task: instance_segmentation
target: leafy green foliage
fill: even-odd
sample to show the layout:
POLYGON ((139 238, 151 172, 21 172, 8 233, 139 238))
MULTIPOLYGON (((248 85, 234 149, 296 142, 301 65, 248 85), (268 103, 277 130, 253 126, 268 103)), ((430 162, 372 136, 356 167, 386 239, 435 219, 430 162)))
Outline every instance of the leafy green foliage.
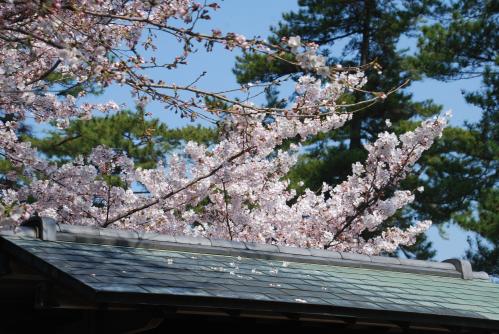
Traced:
POLYGON ((497 31, 499 6, 498 1, 486 0, 461 0, 452 2, 446 6, 442 5, 435 19, 436 23, 421 27, 422 34, 418 42, 419 54, 410 60, 416 71, 440 80, 452 80, 479 76, 483 74, 484 68, 497 65, 498 59, 499 40, 497 31))
MULTIPOLYGON (((435 205, 435 211, 448 211, 457 223, 464 228, 478 233, 479 237, 475 244, 471 239, 469 244, 475 247, 468 249, 467 256, 472 262, 475 268, 499 275, 499 181, 498 177, 499 161, 499 64, 499 5, 497 1, 477 0, 460 0, 443 7, 436 22, 423 28, 418 44, 419 52, 410 62, 419 71, 430 77, 441 80, 453 80, 474 77, 482 77, 482 90, 465 93, 465 99, 482 110, 481 120, 475 124, 467 124, 465 129, 449 130, 444 140, 432 149, 438 152, 451 152, 432 162, 432 169, 428 170, 429 175, 443 176, 437 180, 443 180, 437 189, 448 189, 441 198, 449 205, 435 205), (459 205, 450 206, 451 201, 459 205)), ((432 193, 442 194, 432 189, 432 193)))
POLYGON ((67 162, 79 155, 89 154, 94 147, 102 145, 124 152, 129 156, 133 158, 135 163, 142 168, 151 168, 155 166, 157 161, 163 159, 165 153, 179 147, 187 141, 191 140, 208 144, 213 143, 217 137, 217 131, 213 129, 199 126, 188 126, 177 129, 170 129, 157 119, 147 119, 141 110, 137 112, 121 112, 103 117, 96 117, 90 120, 76 120, 71 122, 69 127, 62 130, 50 131, 47 136, 40 138, 31 137, 26 138, 43 153, 61 163, 67 162))

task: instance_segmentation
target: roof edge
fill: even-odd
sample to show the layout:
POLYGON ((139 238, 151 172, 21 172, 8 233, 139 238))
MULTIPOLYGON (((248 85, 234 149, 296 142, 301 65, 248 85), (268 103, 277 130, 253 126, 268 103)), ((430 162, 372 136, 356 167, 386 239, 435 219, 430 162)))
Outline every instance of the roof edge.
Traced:
POLYGON ((442 262, 402 259, 391 257, 375 256, 353 253, 348 253, 317 249, 265 244, 259 243, 225 240, 213 238, 185 236, 176 236, 147 232, 65 224, 57 224, 53 219, 45 217, 33 217, 13 229, 3 229, 0 221, 0 235, 9 235, 32 238, 37 238, 48 241, 61 241, 100 244, 119 246, 168 250, 177 250, 189 252, 202 252, 216 255, 239 256, 249 256, 267 259, 273 259, 294 262, 300 262, 353 267, 360 267, 393 271, 398 271, 443 276, 460 277, 467 280, 475 279, 488 280, 489 276, 484 272, 473 272, 469 262, 461 259, 449 259, 442 262))

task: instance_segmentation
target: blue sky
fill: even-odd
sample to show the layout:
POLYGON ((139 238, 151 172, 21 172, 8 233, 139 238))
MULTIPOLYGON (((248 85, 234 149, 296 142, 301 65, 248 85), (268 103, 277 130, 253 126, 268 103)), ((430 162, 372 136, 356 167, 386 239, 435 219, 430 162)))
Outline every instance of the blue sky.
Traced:
MULTIPOLYGON (((217 12, 213 12, 211 21, 203 22, 197 26, 198 30, 209 31, 213 28, 217 28, 224 32, 236 32, 244 35, 249 38, 256 36, 265 37, 269 35, 269 26, 277 24, 281 17, 282 12, 297 9, 297 0, 253 0, 249 1, 233 0, 219 1, 221 7, 217 12)), ((232 72, 237 52, 229 52, 218 46, 212 54, 201 51, 191 56, 189 65, 174 71, 168 71, 168 77, 162 80, 172 83, 182 84, 192 82, 202 71, 207 71, 207 75, 199 82, 198 86, 210 90, 219 90, 236 87, 235 77, 232 72)), ((437 103, 443 105, 444 110, 452 110, 454 115, 452 125, 461 125, 465 121, 473 122, 479 119, 480 115, 479 110, 465 103, 462 94, 462 90, 472 91, 478 89, 480 85, 480 80, 475 79, 443 83, 433 80, 425 80, 413 83, 409 89, 414 95, 415 100, 433 99, 437 103)), ((447 239, 442 239, 436 228, 432 228, 428 235, 433 240, 438 251, 437 259, 441 260, 446 258, 462 256, 467 246, 466 241, 467 234, 462 232, 457 226, 451 226, 447 232, 447 239)), ((176 115, 161 109, 159 104, 150 104, 147 110, 153 113, 154 117, 158 117, 170 127, 176 127, 191 123, 187 120, 181 119, 176 115)), ((89 101, 103 101, 109 99, 133 106, 133 100, 129 98, 129 92, 114 85, 101 96, 88 98, 89 101)))

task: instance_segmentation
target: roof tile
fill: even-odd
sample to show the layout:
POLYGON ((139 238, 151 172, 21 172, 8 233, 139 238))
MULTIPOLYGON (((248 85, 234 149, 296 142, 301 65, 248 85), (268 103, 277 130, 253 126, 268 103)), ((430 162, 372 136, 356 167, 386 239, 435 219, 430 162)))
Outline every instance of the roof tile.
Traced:
MULTIPOLYGON (((32 256, 41 263, 51 263, 45 274, 63 273, 68 277, 99 292, 108 293, 132 293, 146 298, 150 295, 193 296, 316 305, 416 313, 434 315, 464 316, 477 319, 499 320, 499 286, 480 279, 464 280, 459 277, 438 276, 426 273, 414 273, 358 266, 343 266, 335 264, 344 260, 336 259, 329 264, 301 262, 303 255, 301 250, 265 245, 246 243, 246 250, 238 255, 219 255, 182 250, 149 249, 55 241, 42 241, 35 239, 24 239, 13 236, 3 236, 10 246, 32 256), (253 257, 251 251, 277 251, 298 255, 295 260, 253 257)), ((366 256, 341 253, 346 262, 366 260, 366 256)), ((404 265, 428 267, 428 262, 399 260, 404 265)), ((216 245, 217 241, 202 238, 204 244, 216 245)), ((184 242, 199 242, 200 238, 183 238, 184 242)), ((371 261, 384 262, 378 258, 367 257, 371 261)), ((324 252, 310 251, 310 257, 324 252)), ((385 260, 387 264, 394 265, 397 261, 385 260)), ((334 256, 335 252, 325 252, 334 256)))

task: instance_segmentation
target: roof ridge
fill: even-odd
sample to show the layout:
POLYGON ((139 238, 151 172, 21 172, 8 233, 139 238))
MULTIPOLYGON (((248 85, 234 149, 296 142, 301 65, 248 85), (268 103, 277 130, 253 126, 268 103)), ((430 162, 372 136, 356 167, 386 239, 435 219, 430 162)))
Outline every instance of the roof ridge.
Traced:
POLYGON ((0 221, 0 235, 15 235, 45 240, 103 244, 118 246, 171 250, 178 250, 194 252, 203 252, 212 254, 261 257, 266 259, 273 258, 281 260, 345 266, 351 266, 382 269, 387 270, 460 277, 464 279, 489 279, 488 273, 482 272, 473 272, 470 264, 467 260, 457 259, 449 259, 442 262, 406 259, 382 256, 378 256, 318 249, 276 245, 251 242, 235 241, 204 237, 182 236, 175 236, 151 232, 112 229, 93 226, 87 226, 56 223, 53 219, 46 217, 32 217, 14 230, 8 231, 2 230, 0 221))

